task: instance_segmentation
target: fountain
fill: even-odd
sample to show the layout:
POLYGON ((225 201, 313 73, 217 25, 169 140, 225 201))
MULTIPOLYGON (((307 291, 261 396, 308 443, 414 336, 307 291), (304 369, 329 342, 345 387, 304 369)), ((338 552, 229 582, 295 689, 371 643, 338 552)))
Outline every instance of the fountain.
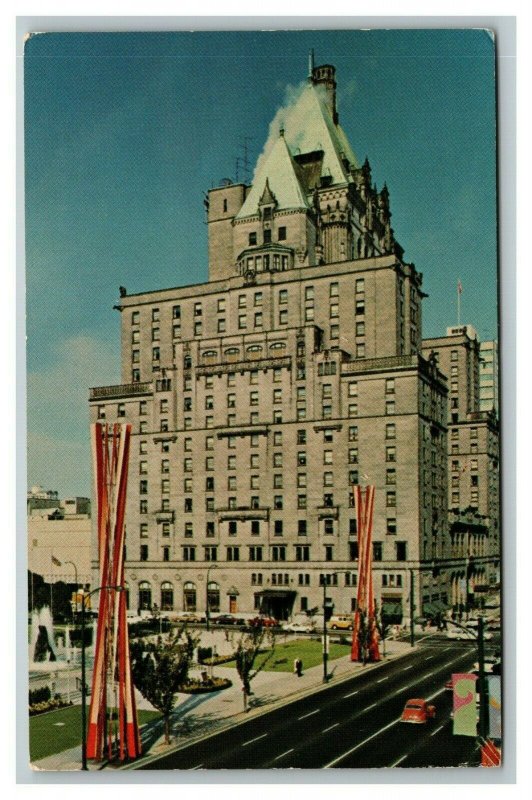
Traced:
POLYGON ((72 659, 72 651, 69 627, 65 629, 65 634, 60 643, 56 644, 53 626, 53 620, 49 607, 46 606, 32 612, 31 619, 31 630, 29 650, 29 666, 30 672, 55 672, 66 669, 70 666, 72 659))

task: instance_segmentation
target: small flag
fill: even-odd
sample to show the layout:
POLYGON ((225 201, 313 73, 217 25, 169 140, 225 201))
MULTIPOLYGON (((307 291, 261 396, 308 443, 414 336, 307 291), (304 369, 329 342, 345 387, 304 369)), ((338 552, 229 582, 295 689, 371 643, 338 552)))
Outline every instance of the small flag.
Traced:
POLYGON ((57 559, 53 554, 51 557, 52 564, 56 566, 62 566, 62 562, 57 559))
POLYGON ((460 280, 458 280, 457 289, 459 294, 462 294, 463 288, 460 280))

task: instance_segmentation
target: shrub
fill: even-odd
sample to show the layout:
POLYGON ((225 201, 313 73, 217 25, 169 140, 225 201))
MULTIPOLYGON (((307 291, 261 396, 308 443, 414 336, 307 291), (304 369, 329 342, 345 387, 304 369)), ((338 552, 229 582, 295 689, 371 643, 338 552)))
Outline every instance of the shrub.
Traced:
POLYGON ((51 691, 49 686, 43 686, 29 691, 29 705, 32 706, 36 704, 45 702, 51 700, 51 691))
POLYGON ((205 659, 212 658, 213 651, 213 647, 198 647, 198 663, 204 663, 205 659))

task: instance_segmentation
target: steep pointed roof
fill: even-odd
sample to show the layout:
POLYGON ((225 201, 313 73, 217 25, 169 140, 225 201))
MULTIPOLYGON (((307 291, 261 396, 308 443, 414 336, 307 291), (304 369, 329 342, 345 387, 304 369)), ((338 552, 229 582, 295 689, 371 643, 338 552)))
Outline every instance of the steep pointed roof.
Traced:
POLYGON ((332 176, 332 184, 345 183, 347 179, 347 172, 342 162, 342 156, 357 168, 358 162, 341 126, 333 121, 332 115, 328 107, 322 87, 308 83, 294 106, 289 112, 285 124, 285 136, 292 153, 306 153, 318 150, 324 150, 322 174, 332 176))
POLYGON ((242 207, 236 217, 238 219, 256 214, 264 194, 267 190, 274 195, 277 205, 277 209, 308 208, 309 206, 297 175, 297 167, 290 153, 284 136, 280 135, 267 156, 258 169, 251 189, 242 207))
POLYGON ((273 131, 257 164, 251 189, 236 219, 256 214, 267 183, 270 190, 275 196, 278 209, 310 207, 299 174, 298 166, 292 156, 319 151, 323 152, 321 175, 330 176, 333 184, 345 183, 351 178, 343 162, 344 158, 355 167, 360 167, 341 126, 334 121, 322 87, 309 82, 304 88, 294 105, 282 111, 284 128, 280 136, 273 131))

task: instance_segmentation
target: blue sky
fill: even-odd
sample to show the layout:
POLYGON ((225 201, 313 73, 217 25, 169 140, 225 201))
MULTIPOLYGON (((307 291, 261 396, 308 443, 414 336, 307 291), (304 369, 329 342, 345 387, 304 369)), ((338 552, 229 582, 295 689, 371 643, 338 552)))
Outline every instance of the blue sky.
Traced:
POLYGON ((337 67, 339 119, 360 162, 368 155, 377 186, 387 183, 391 197, 392 223, 406 256, 424 275, 423 335, 440 335, 456 321, 456 284, 463 282, 461 321, 473 323, 482 339, 496 338, 497 312, 494 44, 486 31, 436 30, 181 33, 47 34, 30 38, 25 51, 25 124, 28 412, 28 484, 40 483, 63 494, 91 494, 87 388, 120 381, 119 318, 113 308, 121 284, 131 293, 204 281, 207 277, 207 245, 202 193, 226 177, 236 179, 236 162, 247 139, 251 169, 267 140, 269 123, 287 96, 306 77, 309 48, 315 49, 316 63, 332 63, 337 67))

